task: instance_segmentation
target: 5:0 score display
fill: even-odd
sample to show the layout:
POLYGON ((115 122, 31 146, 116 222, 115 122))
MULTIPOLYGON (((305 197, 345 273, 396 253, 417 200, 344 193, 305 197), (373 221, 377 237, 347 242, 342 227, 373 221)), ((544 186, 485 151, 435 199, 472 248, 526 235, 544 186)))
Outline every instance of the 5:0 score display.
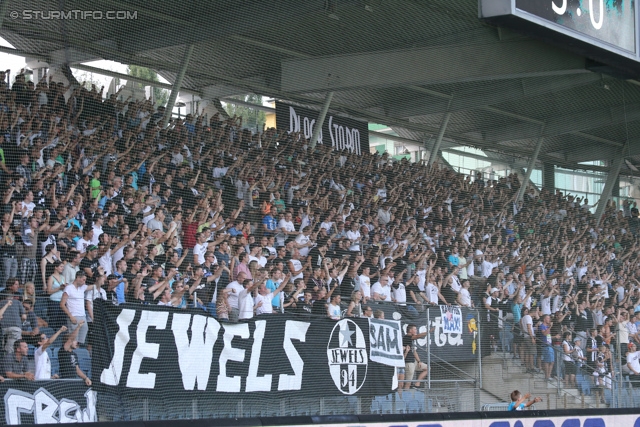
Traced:
MULTIPOLYGON (((596 0, 596 6, 599 1, 599 7, 597 13, 594 9, 594 0, 588 0, 588 9, 587 11, 591 21, 591 23, 596 30, 600 30, 602 28, 604 16, 604 0, 596 0), (596 20, 596 16, 598 17, 596 20)), ((563 15, 567 12, 568 0, 551 0, 551 5, 552 9, 555 13, 559 15, 563 15), (560 5, 556 5, 556 1, 560 3, 560 5)), ((580 18, 583 13, 581 6, 578 6, 575 11, 576 16, 580 18)))

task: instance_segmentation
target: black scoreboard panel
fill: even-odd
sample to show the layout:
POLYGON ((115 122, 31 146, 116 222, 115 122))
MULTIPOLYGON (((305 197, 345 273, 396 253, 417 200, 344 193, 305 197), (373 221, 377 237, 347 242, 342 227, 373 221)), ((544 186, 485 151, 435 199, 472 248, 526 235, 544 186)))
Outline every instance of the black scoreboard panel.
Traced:
POLYGON ((506 27, 563 47, 617 69, 627 77, 640 77, 640 54, 638 46, 638 11, 634 0, 479 0, 479 10, 480 18, 496 25, 506 27))

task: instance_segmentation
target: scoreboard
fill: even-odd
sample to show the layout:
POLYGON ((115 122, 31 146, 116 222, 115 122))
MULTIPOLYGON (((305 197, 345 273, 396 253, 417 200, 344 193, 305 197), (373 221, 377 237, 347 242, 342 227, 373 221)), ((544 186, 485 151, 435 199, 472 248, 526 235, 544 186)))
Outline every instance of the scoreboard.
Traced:
POLYGON ((640 53, 637 40, 638 16, 635 0, 479 0, 479 12, 480 18, 496 25, 512 29, 557 45, 562 46, 615 69, 626 77, 637 78, 640 74, 640 53))

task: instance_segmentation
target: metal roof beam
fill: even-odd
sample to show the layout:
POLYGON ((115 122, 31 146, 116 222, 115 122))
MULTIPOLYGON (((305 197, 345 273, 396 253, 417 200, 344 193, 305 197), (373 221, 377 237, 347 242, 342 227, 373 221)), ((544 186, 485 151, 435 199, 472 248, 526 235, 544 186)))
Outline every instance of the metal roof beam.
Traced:
POLYGON ((590 73, 585 67, 585 58, 537 41, 526 40, 480 44, 468 44, 453 46, 445 46, 378 52, 367 52, 358 54, 329 56, 304 59, 284 59, 281 64, 281 90, 288 92, 305 92, 412 85, 508 79, 527 77, 590 73), (475 67, 469 67, 468 63, 473 63, 475 67))
MULTIPOLYGON (((205 13, 200 16, 193 16, 193 21, 185 23, 163 13, 144 8, 141 12, 154 18, 163 20, 169 24, 155 28, 151 28, 134 35, 122 35, 121 39, 122 49, 131 54, 149 50, 188 44, 195 44, 210 40, 250 31, 254 32, 260 29, 268 27, 278 22, 285 22, 297 19, 305 15, 322 11, 326 7, 323 0, 304 1, 296 0, 263 0, 255 1, 229 2, 229 7, 220 10, 215 16, 205 13), (247 19, 252 16, 260 19, 247 19), (190 30, 197 27, 197 31, 190 30)), ((356 0, 347 0, 347 4, 356 0)))
POLYGON ((580 75, 561 76, 551 79, 544 77, 525 79, 493 81, 454 93, 449 96, 439 96, 431 95, 399 102, 388 107, 387 111, 388 115, 396 117, 409 117, 473 109, 485 106, 498 104, 509 101, 537 96, 592 84, 601 81, 602 77, 594 72, 580 75))
MULTIPOLYGON (((406 85, 405 88, 429 95, 434 107, 435 112, 454 111, 464 109, 471 109, 475 106, 499 115, 508 116, 540 125, 541 121, 488 106, 488 102, 474 92, 468 91, 453 95, 443 93, 416 85, 406 85)), ((551 87, 551 91, 557 91, 592 83, 601 79, 601 75, 593 73, 584 73, 586 74, 567 77, 560 76, 554 79, 542 79, 551 87)), ((267 43, 240 35, 233 35, 232 39, 251 45, 266 49, 296 58, 311 59, 311 55, 267 43)), ((540 89, 539 85, 532 80, 514 80, 521 85, 520 97, 542 94, 544 89, 540 89), (535 93, 538 89, 541 93, 535 93)), ((622 146, 622 143, 601 138, 579 132, 574 133, 586 139, 614 146, 622 146)), ((502 96, 499 87, 492 86, 494 91, 487 96, 502 96)), ((387 115, 393 117, 409 117, 396 114, 387 110, 387 115)), ((506 102, 508 98, 500 101, 496 99, 492 102, 506 102)), ((497 85, 501 85, 505 82, 496 82, 497 85)))
MULTIPOLYGON (((600 127, 630 121, 640 120, 640 103, 633 103, 631 104, 608 107, 573 113, 561 116, 550 118, 545 122, 544 137, 551 137, 569 133, 583 131, 600 127)), ((496 128, 485 131, 485 140, 495 142, 533 138, 538 136, 539 128, 535 124, 527 123, 520 123, 518 124, 496 128)), ((624 144, 618 143, 617 145, 621 146, 624 144)))

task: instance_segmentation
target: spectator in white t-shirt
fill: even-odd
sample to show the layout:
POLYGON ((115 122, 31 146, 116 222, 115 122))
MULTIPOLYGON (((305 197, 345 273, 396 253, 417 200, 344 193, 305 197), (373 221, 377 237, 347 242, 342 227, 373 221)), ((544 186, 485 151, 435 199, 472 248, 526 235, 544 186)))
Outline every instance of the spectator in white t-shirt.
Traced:
POLYGON ((346 237, 348 238, 350 242, 349 251, 355 252, 359 252, 360 250, 361 235, 358 227, 360 226, 355 221, 351 223, 351 229, 346 233, 346 237))
POLYGON ((51 375, 51 362, 48 354, 46 350, 59 336, 67 330, 67 326, 62 326, 59 330, 50 337, 48 337, 42 333, 38 342, 38 348, 34 351, 35 365, 35 380, 49 380, 58 378, 58 375, 51 375))
POLYGON ((626 356, 627 366, 629 368, 630 372, 629 378, 633 387, 640 387, 640 351, 637 351, 635 343, 628 343, 628 352, 626 356))
POLYGON ((297 248, 299 252, 301 257, 306 257, 314 243, 311 240, 310 236, 312 231, 311 227, 308 226, 303 228, 301 233, 296 237, 295 242, 297 248))
POLYGON ((246 278, 246 274, 243 272, 239 272, 236 280, 229 283, 225 288, 231 292, 229 292, 227 301, 229 305, 230 309, 229 314, 229 320, 232 322, 237 322, 239 315, 239 294, 245 288, 242 284, 246 278))
POLYGON ((258 288, 258 293, 254 299, 254 306, 256 306, 256 315, 267 314, 273 313, 272 300, 277 297, 281 291, 282 291, 289 281, 288 275, 285 276, 281 283, 274 291, 270 292, 269 291, 266 285, 266 282, 259 285, 258 288))
POLYGON ((257 303, 259 304, 254 304, 253 292, 259 285, 263 283, 262 281, 254 281, 250 279, 245 279, 243 282, 243 289, 238 295, 238 305, 239 311, 238 320, 244 320, 253 318, 255 310, 262 307, 262 302, 257 303))
POLYGON ((469 292, 470 285, 470 281, 467 279, 462 281, 462 287, 456 298, 457 303, 462 306, 469 307, 473 307, 473 302, 471 299, 470 290, 469 292))
POLYGON ((293 222, 291 213, 287 212, 284 218, 279 221, 278 226, 277 232, 276 236, 277 246, 284 246, 286 241, 288 237, 295 234, 295 227, 293 222))
POLYGON ((372 285, 371 290, 372 295, 374 300, 378 301, 382 301, 389 302, 392 300, 391 293, 391 289, 389 285, 389 278, 386 276, 382 276, 379 281, 372 285))
POLYGON ((366 266, 362 268, 361 273, 359 277, 359 290, 361 291, 363 299, 363 304, 367 304, 367 300, 371 298, 371 283, 369 275, 370 271, 370 268, 366 266))

